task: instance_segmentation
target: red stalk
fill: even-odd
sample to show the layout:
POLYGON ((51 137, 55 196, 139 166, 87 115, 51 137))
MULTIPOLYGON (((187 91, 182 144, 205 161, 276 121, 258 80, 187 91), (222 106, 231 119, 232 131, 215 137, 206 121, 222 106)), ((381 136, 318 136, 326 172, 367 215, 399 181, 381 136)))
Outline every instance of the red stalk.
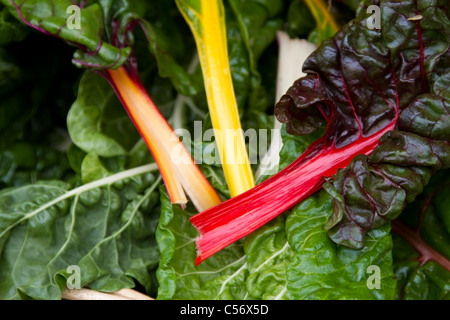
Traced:
MULTIPOLYGON (((198 230, 200 235, 197 239, 198 256, 195 261, 196 265, 236 241, 242 238, 302 201, 320 189, 326 177, 334 175, 338 169, 346 167, 355 156, 362 154, 369 155, 378 144, 382 135, 394 128, 397 117, 385 129, 369 137, 361 137, 356 141, 339 149, 332 145, 327 144, 327 134, 310 146, 301 156, 285 169, 252 189, 246 192, 192 217, 190 221, 198 230)), ((329 126, 327 130, 332 130, 329 126)))

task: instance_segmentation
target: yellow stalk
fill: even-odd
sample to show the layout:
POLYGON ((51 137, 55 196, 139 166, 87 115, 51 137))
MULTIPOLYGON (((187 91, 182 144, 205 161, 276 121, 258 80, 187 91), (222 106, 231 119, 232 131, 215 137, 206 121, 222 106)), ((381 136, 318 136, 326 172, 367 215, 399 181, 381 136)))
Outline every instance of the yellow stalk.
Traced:
POLYGON ((226 31, 223 3, 219 0, 202 0, 198 1, 186 0, 176 0, 178 7, 192 30, 196 42, 204 80, 210 115, 214 129, 216 142, 226 180, 232 197, 240 194, 254 187, 254 179, 247 152, 239 116, 238 108, 235 96, 229 64, 226 31))
POLYGON ((304 0, 310 11, 313 16, 317 26, 313 32, 309 35, 308 40, 316 44, 316 45, 320 45, 324 41, 331 37, 339 30, 339 26, 332 15, 329 9, 323 0, 304 0))
POLYGON ((183 205, 187 203, 187 199, 184 192, 186 192, 196 208, 201 212, 220 203, 221 200, 211 185, 194 162, 191 156, 181 141, 175 134, 170 126, 141 85, 136 79, 132 79, 123 66, 116 70, 108 70, 110 77, 130 116, 146 142, 159 168, 162 177, 166 186, 171 202, 183 205))
POLYGON ((316 22, 319 27, 322 25, 329 24, 332 29, 336 32, 339 30, 339 26, 335 21, 330 12, 328 8, 323 1, 324 0, 304 0, 311 12, 316 22))

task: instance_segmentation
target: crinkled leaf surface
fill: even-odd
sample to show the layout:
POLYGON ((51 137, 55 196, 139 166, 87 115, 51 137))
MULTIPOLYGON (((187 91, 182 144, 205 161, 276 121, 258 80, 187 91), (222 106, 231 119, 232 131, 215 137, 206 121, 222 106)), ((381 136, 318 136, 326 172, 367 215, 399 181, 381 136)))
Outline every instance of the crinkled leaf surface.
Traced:
POLYGON ((77 146, 87 153, 93 152, 101 156, 108 157, 126 155, 128 150, 135 144, 138 139, 138 134, 129 118, 110 85, 102 77, 90 72, 86 72, 80 82, 78 95, 77 99, 72 106, 68 115, 67 122, 69 132, 73 142, 77 146))
POLYGON ((419 230, 411 233, 413 237, 406 239, 400 234, 394 233, 394 248, 393 252, 395 273, 398 279, 397 298, 409 300, 428 300, 450 299, 450 270, 435 260, 424 261, 423 253, 418 251, 417 243, 422 243, 437 251, 445 259, 450 262, 450 231, 448 224, 450 213, 448 195, 450 191, 450 170, 443 170, 435 174, 424 191, 412 204, 408 205, 401 217, 404 229, 419 230))
POLYGON ((194 263, 196 255, 195 238, 198 234, 195 228, 190 224, 189 219, 197 211, 189 205, 184 211, 177 205, 172 205, 165 190, 161 189, 161 214, 156 235, 159 248, 161 252, 160 264, 157 273, 159 284, 158 299, 236 299, 242 299, 246 297, 245 281, 247 274, 247 267, 246 258, 243 251, 242 244, 237 244, 228 248, 197 268, 194 263))
POLYGON ((198 81, 187 72, 189 62, 195 53, 195 47, 193 41, 188 41, 190 32, 183 19, 176 8, 175 1, 165 0, 161 1, 150 1, 146 2, 148 19, 139 19, 139 23, 145 34, 148 44, 147 48, 156 59, 159 75, 164 78, 168 78, 179 93, 187 96, 191 96, 197 94, 202 90, 202 83, 198 81))
POLYGON ((244 242, 244 247, 247 258, 247 266, 249 273, 247 281, 247 289, 251 297, 255 299, 274 300, 286 300, 291 298, 288 291, 287 270, 290 260, 293 255, 290 245, 286 240, 285 221, 285 217, 279 217, 272 221, 247 237, 244 242))
POLYGON ((197 230, 189 223, 189 218, 195 213, 195 209, 189 207, 183 211, 178 205, 171 204, 164 190, 161 190, 162 211, 156 234, 161 256, 160 264, 157 273, 159 284, 158 299, 239 299, 288 299, 286 276, 286 270, 291 252, 290 247, 286 240, 284 228, 284 219, 280 218, 265 226, 240 243, 231 246, 207 260, 199 266, 195 266, 196 251, 194 238, 198 236, 197 230))
POLYGON ((334 299, 393 299, 395 295, 396 282, 392 270, 392 242, 389 225, 383 227, 368 233, 365 246, 361 251, 336 245, 328 236, 327 231, 322 227, 332 213, 333 205, 332 199, 326 192, 322 191, 303 202, 292 211, 286 222, 287 237, 295 253, 288 268, 287 275, 288 291, 293 299, 316 299, 321 300, 334 299), (380 271, 380 289, 369 288, 368 283, 371 275, 368 271, 369 266, 378 266, 380 271))
POLYGON ((59 181, 45 181, 15 189, 5 189, 0 192, 0 295, 2 299, 13 299, 21 297, 30 297, 36 299, 60 299, 68 277, 72 274, 66 269, 74 264, 80 268, 81 286, 87 286, 93 289, 110 292, 135 286, 134 279, 150 290, 151 281, 150 272, 157 265, 159 254, 154 242, 153 234, 158 216, 156 211, 159 200, 158 186, 161 180, 151 173, 157 170, 156 166, 152 165, 101 179, 91 184, 87 184, 71 190, 67 184, 59 181))
POLYGON ((448 109, 448 86, 449 48, 450 41, 448 11, 445 1, 364 1, 358 11, 356 19, 345 26, 331 39, 326 41, 305 63, 304 69, 309 75, 295 82, 278 104, 275 111, 278 119, 287 124, 287 132, 297 134, 308 134, 318 129, 325 119, 328 123, 326 133, 310 147, 311 158, 326 160, 330 153, 351 149, 355 151, 338 158, 355 159, 344 169, 340 170, 323 186, 335 199, 335 212, 326 226, 332 239, 337 243, 354 248, 362 248, 364 244, 364 235, 367 231, 378 227, 398 216, 407 204, 420 193, 435 169, 448 167, 450 163, 450 149, 448 109), (381 7, 381 32, 367 28, 368 15, 366 9, 370 3, 381 7), (407 19, 418 14, 424 16, 420 21, 407 19), (369 148, 362 146, 372 138, 373 142, 369 148))
MULTIPOLYGON (((86 74, 83 80, 85 90, 79 90, 78 107, 82 110, 92 108, 107 112, 101 116, 93 119, 88 115, 78 121, 81 127, 90 125, 102 129, 103 136, 93 134, 81 136, 77 141, 81 146, 96 145, 100 151, 103 144, 102 139, 107 138, 118 146, 122 143, 131 150, 124 156, 102 157, 93 150, 86 148, 86 152, 72 145, 69 149, 68 155, 70 164, 78 176, 69 183, 55 180, 38 181, 15 188, 3 189, 0 193, 0 296, 4 299, 26 298, 45 299, 61 299, 61 291, 66 287, 65 280, 72 274, 67 272, 67 266, 79 265, 81 274, 81 285, 104 291, 113 291, 128 287, 134 287, 137 280, 150 293, 155 293, 154 271, 159 259, 159 253, 155 242, 154 233, 159 215, 159 195, 158 188, 161 183, 155 164, 145 165, 151 161, 148 150, 142 143, 131 124, 123 127, 125 137, 119 135, 113 123, 119 124, 126 115, 121 107, 113 102, 102 110, 104 100, 83 100, 84 94, 104 97, 101 90, 104 80, 93 74, 86 74), (134 146, 125 142, 132 137, 137 140, 134 146)), ((6 151, 13 155, 12 163, 19 168, 37 164, 38 168, 46 161, 58 161, 51 158, 54 140, 50 140, 44 152, 33 157, 35 145, 16 142, 6 151)), ((60 176, 53 170, 42 177, 54 180, 60 176)), ((35 119, 46 119, 45 112, 40 111, 35 119)), ((64 169, 64 153, 62 158, 57 165, 64 169)), ((13 177, 14 183, 20 183, 17 172, 13 177)), ((41 125, 52 122, 43 120, 41 125)))

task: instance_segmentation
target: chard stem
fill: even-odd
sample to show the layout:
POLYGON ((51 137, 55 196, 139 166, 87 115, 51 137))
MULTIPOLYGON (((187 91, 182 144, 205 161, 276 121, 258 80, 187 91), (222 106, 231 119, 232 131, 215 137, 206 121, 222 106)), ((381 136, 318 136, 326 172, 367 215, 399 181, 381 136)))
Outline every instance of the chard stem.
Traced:
POLYGON ((177 4, 194 35, 197 45, 204 80, 210 115, 214 130, 216 142, 226 180, 232 197, 240 194, 254 187, 254 179, 240 122, 239 113, 234 91, 228 57, 227 39, 223 3, 219 0, 200 0, 200 11, 195 11, 178 0, 177 4), (195 14, 195 22, 193 17, 195 14))
POLYGON ((185 191, 199 212, 221 203, 220 198, 193 160, 190 154, 146 92, 136 75, 132 77, 123 66, 115 70, 108 69, 110 80, 120 99, 150 150, 157 164, 172 202, 184 206, 187 202, 185 191))
POLYGON ((154 300, 154 299, 137 291, 130 289, 122 289, 116 292, 110 293, 106 293, 92 290, 85 288, 80 289, 67 289, 62 292, 62 298, 68 300, 154 300))
POLYGON ((440 253, 427 244, 422 238, 419 230, 415 230, 407 226, 398 220, 391 221, 392 230, 403 238, 413 246, 413 247, 421 256, 419 259, 422 265, 431 260, 435 261, 437 263, 446 269, 450 272, 450 261, 440 253))
POLYGON ((236 241, 246 236, 274 218, 296 205, 317 191, 323 186, 324 178, 334 175, 338 169, 346 167, 356 155, 361 154, 369 155, 377 145, 382 135, 394 128, 395 122, 371 137, 365 137, 353 143, 338 149, 333 146, 324 147, 326 135, 314 143, 296 160, 292 164, 247 192, 226 201, 210 209, 193 216, 190 221, 198 230, 200 234, 197 240, 198 255, 196 261, 197 265, 209 257, 236 241))

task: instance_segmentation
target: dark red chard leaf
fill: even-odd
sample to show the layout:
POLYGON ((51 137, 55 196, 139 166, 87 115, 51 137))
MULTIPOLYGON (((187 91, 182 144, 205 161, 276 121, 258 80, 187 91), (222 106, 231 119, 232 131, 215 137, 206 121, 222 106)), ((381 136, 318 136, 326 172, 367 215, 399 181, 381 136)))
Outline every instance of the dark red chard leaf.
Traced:
MULTIPOLYGON (((431 93, 418 96, 406 107, 402 110, 397 124, 398 130, 392 131, 383 136, 379 145, 369 157, 362 157, 354 160, 346 169, 342 170, 335 176, 333 181, 327 182, 323 187, 334 195, 336 208, 334 215, 326 227, 329 231, 331 237, 335 242, 358 248, 363 245, 363 236, 366 231, 377 227, 387 221, 396 218, 402 211, 407 203, 412 202, 428 182, 433 172, 439 169, 450 167, 450 104, 449 93, 450 75, 446 74, 439 77, 435 82, 431 82, 431 93)), ((442 63, 446 64, 448 60, 442 58, 442 63)))
MULTIPOLYGON (((338 172, 324 187, 335 198, 335 213, 325 227, 329 229, 330 236, 335 242, 359 249, 364 246, 364 235, 366 231, 378 227, 399 215, 407 202, 413 201, 416 195, 420 193, 435 169, 450 166, 450 126, 448 100, 448 71, 449 23, 447 15, 448 10, 445 1, 387 1, 380 3, 382 14, 382 41, 389 50, 389 54, 399 113, 398 130, 388 132, 381 138, 380 144, 369 157, 357 156, 348 167, 338 172), (423 18, 417 21, 407 19, 420 14, 423 18), (427 94, 432 83, 432 94, 427 94)), ((365 92, 367 77, 355 77, 356 83, 363 83, 352 92, 365 92)), ((380 105, 369 104, 370 109, 380 110, 380 105)), ((380 87, 377 91, 380 98, 385 91, 380 87)), ((364 114, 356 112, 356 118, 364 119, 364 114)), ((369 122, 362 120, 362 132, 369 122)), ((352 63, 351 68, 359 69, 358 63, 352 63)), ((357 95, 364 98, 364 94, 357 95)), ((338 136, 342 133, 337 130, 338 136)))
POLYGON ((328 123, 324 136, 315 142, 295 161, 287 168, 250 191, 195 216, 190 220, 201 234, 197 242, 199 252, 198 263, 282 213, 321 188, 326 179, 325 189, 335 198, 335 212, 326 226, 335 242, 356 248, 364 247, 364 233, 399 215, 406 202, 415 198, 436 168, 449 166, 450 153, 446 132, 449 130, 448 109, 443 98, 448 91, 444 77, 448 71, 449 23, 445 1, 419 1, 366 1, 357 14, 357 18, 343 28, 331 39, 323 43, 307 60, 303 69, 309 76, 296 81, 276 106, 275 114, 291 134, 307 134, 316 130, 325 119, 328 123), (367 26, 367 7, 371 4, 380 5, 382 30, 370 30, 367 26), (438 124, 433 130, 428 123, 437 120, 438 124), (420 14, 422 20, 407 20, 420 14), (400 114, 399 131, 395 128, 400 114), (435 107, 434 113, 427 110, 435 107), (434 132, 429 136, 424 134, 434 132))

